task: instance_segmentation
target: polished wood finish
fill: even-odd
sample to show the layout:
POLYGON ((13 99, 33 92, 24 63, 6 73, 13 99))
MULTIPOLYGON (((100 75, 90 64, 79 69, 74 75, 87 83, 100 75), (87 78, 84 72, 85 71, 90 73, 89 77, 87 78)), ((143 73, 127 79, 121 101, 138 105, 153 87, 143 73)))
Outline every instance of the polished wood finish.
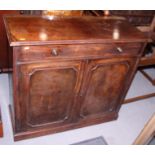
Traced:
POLYGON ((107 60, 101 59, 103 60, 95 60, 89 63, 88 66, 89 66, 87 72, 85 80, 86 84, 85 84, 83 89, 86 89, 85 96, 83 100, 83 105, 81 106, 80 115, 81 117, 86 119, 90 117, 96 117, 104 115, 108 112, 116 111, 118 104, 120 101, 121 97, 117 93, 119 90, 119 93, 123 95, 124 89, 125 89, 125 85, 128 80, 127 80, 129 75, 130 78, 131 71, 131 67, 132 69, 135 62, 134 58, 130 59, 129 58, 125 59, 117 59, 113 58, 112 60, 107 59, 107 60))
POLYGON ((47 16, 82 16, 83 15, 83 11, 81 10, 44 10, 43 12, 42 10, 42 15, 47 16))
MULTIPOLYGON (((145 34, 148 39, 148 44, 155 41, 155 11, 153 10, 107 10, 88 10, 83 12, 85 15, 98 16, 96 17, 104 16, 107 18, 112 17, 116 19, 122 18, 122 17, 124 18, 133 25, 135 26, 141 31, 145 34)), ((145 51, 142 58, 140 59, 139 68, 140 72, 154 85, 155 85, 155 79, 153 79, 144 71, 142 67, 150 66, 155 64, 155 57, 153 53, 152 56, 145 56, 145 54, 147 51, 145 49, 145 51)), ((152 94, 147 94, 140 96, 128 99, 127 98, 124 102, 125 104, 128 103, 136 101, 150 97, 155 96, 154 93, 150 93, 152 94)), ((150 50, 149 51, 150 53, 150 50)))
POLYGON ((3 130, 1 117, 1 108, 0 110, 0 137, 3 137, 3 130))
POLYGON ((145 99, 153 97, 155 97, 155 93, 150 93, 152 94, 147 94, 140 96, 135 97, 127 99, 125 99, 124 104, 125 104, 138 101, 139 100, 145 99))
POLYGON ((155 64, 155 56, 150 56, 152 57, 142 57, 139 64, 139 67, 151 66, 155 64))
POLYGON ((28 126, 32 127, 45 125, 51 122, 51 125, 59 125, 63 124, 70 119, 70 112, 77 95, 78 91, 78 87, 80 70, 80 66, 81 66, 80 62, 61 62, 61 64, 57 63, 47 62, 42 64, 36 63, 28 65, 20 65, 19 70, 20 77, 19 82, 20 83, 19 88, 19 102, 23 104, 22 112, 23 118, 21 121, 22 126, 28 126), (24 89, 27 84, 27 90, 24 89), (31 107, 30 109, 27 107, 31 107))
POLYGON ((63 58, 71 59, 76 57, 77 58, 89 58, 93 58, 94 56, 99 58, 102 57, 107 58, 111 57, 115 57, 126 56, 124 57, 131 56, 135 56, 140 54, 140 50, 137 50, 143 45, 140 43, 126 43, 124 46, 124 43, 117 43, 113 44, 97 44, 97 46, 96 48, 96 44, 91 44, 90 43, 89 48, 85 45, 78 45, 80 44, 74 45, 52 45, 42 46, 32 46, 26 47, 28 46, 21 46, 23 47, 19 49, 17 49, 21 51, 19 54, 18 59, 25 62, 28 61, 40 60, 44 59, 48 60, 65 59, 63 58), (120 48, 122 51, 121 53, 119 50, 120 48), (56 52, 55 54, 53 51, 53 50, 56 52), (106 52, 101 52, 104 51, 106 52))
MULTIPOLYGON (((109 15, 112 16, 118 16, 125 17, 131 24, 135 26, 141 31, 145 34, 148 39, 148 44, 149 44, 155 41, 154 37, 155 31, 155 11, 153 10, 118 10, 120 11, 115 10, 111 10, 110 12, 109 10, 109 15)), ((154 85, 155 85, 155 79, 154 79, 148 74, 143 70, 143 67, 150 66, 155 64, 155 57, 153 53, 151 56, 146 56, 147 54, 147 50, 145 50, 143 56, 140 61, 139 65, 139 69, 142 74, 154 85)), ((151 93, 152 94, 147 94, 140 96, 125 100, 125 103, 127 103, 131 102, 136 101, 150 97, 155 96, 153 92, 153 94, 151 93)), ((103 12, 101 11, 95 11, 96 15, 99 16, 103 15, 103 12)), ((149 51, 150 53, 150 50, 149 51)))
POLYGON ((118 116, 118 112, 133 78, 145 45, 146 39, 143 34, 124 20, 88 17, 51 17, 54 19, 35 16, 31 17, 8 16, 4 18, 9 41, 13 49, 13 78, 14 100, 14 106, 11 111, 13 119, 14 136, 16 141, 17 140, 53 133, 95 124, 116 119, 118 116))
POLYGON ((12 68, 9 60, 11 58, 9 57, 10 55, 8 48, 8 43, 5 29, 4 25, 3 16, 7 14, 17 14, 21 13, 19 11, 11 10, 0 10, 0 72, 7 72, 11 69, 9 68, 12 68))
POLYGON ((134 40, 138 42, 142 42, 147 39, 142 33, 135 28, 130 25, 127 21, 119 20, 114 20, 101 17, 93 18, 95 17, 68 17, 64 18, 57 17, 52 16, 52 19, 48 17, 33 17, 25 16, 24 18, 20 16, 7 16, 6 21, 8 23, 6 26, 9 31, 8 36, 9 42, 11 46, 26 45, 33 45, 56 44, 66 44, 93 43, 124 42, 122 41, 131 42, 134 40), (20 32, 19 30, 20 27, 20 32), (32 34, 33 31, 33 36, 32 34))

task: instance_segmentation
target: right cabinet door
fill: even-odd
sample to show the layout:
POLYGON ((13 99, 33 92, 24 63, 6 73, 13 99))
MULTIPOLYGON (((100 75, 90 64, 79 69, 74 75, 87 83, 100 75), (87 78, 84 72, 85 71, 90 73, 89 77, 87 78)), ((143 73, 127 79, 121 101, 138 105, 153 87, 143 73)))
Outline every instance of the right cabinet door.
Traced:
POLYGON ((131 80, 132 73, 134 72, 135 60, 137 59, 131 58, 115 58, 111 59, 106 59, 96 60, 88 62, 87 67, 85 74, 85 78, 82 90, 85 93, 81 93, 83 97, 81 106, 80 111, 80 117, 85 118, 95 117, 95 118, 104 116, 105 115, 110 112, 115 112, 119 106, 121 101, 125 97, 125 93, 128 88, 129 84, 131 80))

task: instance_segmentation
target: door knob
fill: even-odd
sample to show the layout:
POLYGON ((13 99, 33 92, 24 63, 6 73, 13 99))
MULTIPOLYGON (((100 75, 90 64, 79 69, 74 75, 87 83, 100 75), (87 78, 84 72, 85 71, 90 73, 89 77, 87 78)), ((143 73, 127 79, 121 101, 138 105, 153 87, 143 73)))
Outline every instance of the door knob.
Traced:
POLYGON ((53 50, 52 48, 51 54, 54 56, 58 56, 59 54, 58 50, 54 48, 53 50))
POLYGON ((118 47, 116 48, 119 53, 122 53, 123 51, 121 47, 118 47))

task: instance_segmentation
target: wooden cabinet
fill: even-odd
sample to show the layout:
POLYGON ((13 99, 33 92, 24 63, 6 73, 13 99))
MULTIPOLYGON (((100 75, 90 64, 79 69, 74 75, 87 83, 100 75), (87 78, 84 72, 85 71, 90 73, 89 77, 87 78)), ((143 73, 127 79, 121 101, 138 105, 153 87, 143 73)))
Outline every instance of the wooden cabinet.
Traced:
POLYGON ((122 20, 118 20, 89 17, 57 17, 53 20, 40 17, 8 17, 4 18, 10 43, 13 49, 13 76, 14 102, 12 110, 12 114, 15 140, 23 139, 82 127, 116 119, 121 105, 122 104, 128 89, 133 78, 146 41, 145 37, 138 30, 122 20), (116 32, 115 26, 117 30, 119 38, 115 38, 116 32))

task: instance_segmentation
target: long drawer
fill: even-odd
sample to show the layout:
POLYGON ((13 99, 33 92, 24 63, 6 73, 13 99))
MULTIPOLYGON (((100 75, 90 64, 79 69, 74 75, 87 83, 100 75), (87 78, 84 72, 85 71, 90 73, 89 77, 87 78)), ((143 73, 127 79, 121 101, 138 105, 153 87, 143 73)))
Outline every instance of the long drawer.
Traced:
POLYGON ((50 59, 54 59, 67 58, 65 59, 74 58, 98 58, 116 56, 114 57, 122 55, 123 56, 137 56, 140 52, 141 43, 128 43, 124 44, 118 43, 116 44, 89 44, 81 45, 83 44, 77 45, 56 45, 36 46, 26 46, 18 47, 19 49, 18 60, 21 61, 42 60, 50 59))

